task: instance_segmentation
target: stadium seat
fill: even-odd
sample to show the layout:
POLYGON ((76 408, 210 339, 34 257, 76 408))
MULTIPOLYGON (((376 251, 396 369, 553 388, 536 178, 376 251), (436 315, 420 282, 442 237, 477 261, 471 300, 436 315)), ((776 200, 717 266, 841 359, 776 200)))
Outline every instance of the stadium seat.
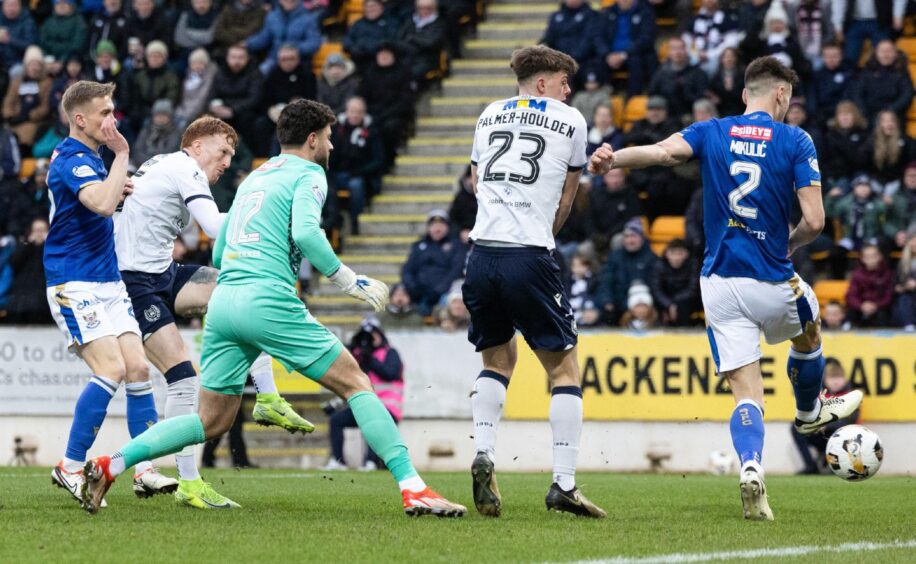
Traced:
POLYGON ((624 118, 625 100, 623 96, 619 95, 615 96, 612 96, 610 100, 614 124, 618 129, 622 129, 624 125, 624 118))
POLYGON ((20 178, 26 179, 32 175, 35 169, 36 163, 36 158, 23 158, 21 162, 20 178))
POLYGON ((356 21, 363 17, 363 0, 347 0, 345 9, 347 14, 346 18, 348 27, 352 25, 356 21))
POLYGON ((813 290, 817 297, 819 303, 822 308, 831 301, 835 301, 845 305, 845 298, 849 284, 849 280, 820 280, 814 284, 813 290))
POLYGON ((909 108, 907 115, 907 119, 911 121, 916 119, 916 99, 915 97, 909 108))
POLYGON ((669 46, 668 45, 668 41, 662 41, 658 47, 658 57, 660 62, 664 62, 668 55, 669 46))
POLYGON ((624 114, 625 130, 635 122, 644 119, 646 112, 647 96, 633 96, 627 101, 624 114))
POLYGON ((898 39, 896 43, 897 48, 904 52, 911 64, 911 75, 912 73, 912 67, 914 62, 916 62, 916 38, 912 37, 903 37, 898 39))
POLYGON ((649 233, 649 237, 653 252, 660 255, 669 241, 676 238, 683 238, 685 235, 685 218, 682 216, 658 216, 652 223, 649 233))
POLYGON ((916 121, 912 120, 912 119, 908 121, 906 128, 907 135, 911 137, 916 137, 916 122, 916 121))
POLYGON ((312 61, 313 65, 313 71, 316 76, 319 76, 325 61, 330 54, 341 53, 343 52, 342 44, 338 42, 324 42, 314 56, 312 61))

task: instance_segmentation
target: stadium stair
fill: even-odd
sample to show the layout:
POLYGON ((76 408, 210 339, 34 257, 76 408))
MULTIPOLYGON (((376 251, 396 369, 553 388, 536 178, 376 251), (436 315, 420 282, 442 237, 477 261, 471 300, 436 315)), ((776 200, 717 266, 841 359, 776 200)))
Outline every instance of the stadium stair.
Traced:
MULTIPOLYGON (((515 82, 508 63, 512 51, 519 47, 535 44, 544 33, 549 14, 558 8, 555 1, 495 0, 488 5, 486 21, 478 25, 476 36, 465 41, 463 58, 452 61, 450 76, 442 81, 441 89, 419 105, 415 136, 407 142, 407 150, 398 156, 394 172, 384 178, 382 194, 374 198, 370 211, 360 216, 360 236, 344 236, 344 255, 340 258, 358 272, 377 277, 389 284, 399 281, 400 269, 409 252, 410 245, 425 233, 425 213, 434 208, 449 208, 457 186, 456 181, 468 164, 474 127, 477 117, 490 101, 515 95, 515 82)), ((341 295, 325 280, 320 280, 307 301, 315 316, 325 324, 351 330, 369 311, 363 304, 341 295)))

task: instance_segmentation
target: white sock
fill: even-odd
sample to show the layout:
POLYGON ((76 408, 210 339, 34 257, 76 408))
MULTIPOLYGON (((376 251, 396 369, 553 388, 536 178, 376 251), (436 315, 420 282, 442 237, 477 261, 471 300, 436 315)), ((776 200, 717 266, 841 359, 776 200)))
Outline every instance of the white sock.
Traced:
MULTIPOLYGON (((179 380, 169 384, 165 406, 165 415, 166 419, 178 416, 196 413, 198 408, 199 378, 195 376, 179 380)), ((175 455, 176 463, 180 479, 191 480, 199 477, 196 461, 196 452, 195 445, 189 445, 175 455)))
POLYGON ((764 475, 764 470, 762 466, 757 462, 753 460, 749 460, 742 465, 741 472, 745 472, 744 471, 749 468, 753 468, 762 478, 764 475))
POLYGON ((553 455, 554 459, 553 480, 565 491, 571 491, 575 486, 575 474, 583 417, 583 407, 580 388, 573 386, 554 387, 549 410, 549 417, 553 438, 553 455))
POLYGON ((262 352, 254 362, 249 371, 256 390, 258 394, 269 393, 278 393, 274 379, 272 365, 272 360, 270 356, 262 352))
POLYGON ((125 463, 123 457, 117 454, 111 458, 109 466, 109 471, 113 477, 116 477, 125 471, 126 469, 125 463))
POLYGON ((815 421, 820 413, 821 405, 820 398, 817 398, 814 407, 811 411, 804 411, 796 410, 796 418, 804 422, 809 423, 815 421))
POLYGON ((63 467, 66 472, 72 473, 81 471, 84 467, 86 461, 79 461, 63 457, 63 467))
POLYGON ((503 376, 488 370, 484 370, 475 382, 471 397, 474 426, 474 439, 476 452, 486 452, 491 460, 495 460, 496 432, 503 412, 508 382, 503 376))
POLYGON ((144 461, 135 465, 135 475, 141 474, 152 468, 152 463, 149 461, 144 461))
POLYGON ((423 491, 427 487, 425 483, 419 475, 399 481, 398 485, 401 491, 408 490, 414 492, 418 492, 423 491))

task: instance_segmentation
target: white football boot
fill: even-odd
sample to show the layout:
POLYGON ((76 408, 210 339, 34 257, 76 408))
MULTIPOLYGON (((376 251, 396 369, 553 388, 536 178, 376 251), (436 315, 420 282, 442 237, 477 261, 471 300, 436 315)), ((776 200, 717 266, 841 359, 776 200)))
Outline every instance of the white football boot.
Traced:
POLYGON ((743 504, 745 519, 752 520, 765 521, 774 519, 772 511, 769 505, 763 477, 754 465, 747 465, 741 472, 739 485, 743 504))
POLYGON ((175 492, 178 488, 178 480, 161 474, 156 468, 152 467, 139 474, 134 475, 133 486, 133 490, 136 496, 140 498, 147 498, 159 494, 169 494, 175 492))

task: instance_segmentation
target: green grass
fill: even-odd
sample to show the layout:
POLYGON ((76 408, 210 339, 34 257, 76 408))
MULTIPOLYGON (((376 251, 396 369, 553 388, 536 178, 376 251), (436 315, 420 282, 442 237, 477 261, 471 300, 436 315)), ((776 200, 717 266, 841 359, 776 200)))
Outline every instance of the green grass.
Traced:
MULTIPOLYGON (((833 544, 866 541, 879 543, 916 539, 916 479, 908 477, 878 477, 857 485, 829 477, 769 477, 768 486, 776 521, 769 523, 744 522, 735 476, 580 474, 583 491, 608 511, 609 519, 596 521, 545 512, 543 500, 549 478, 547 474, 508 474, 498 476, 505 503, 502 519, 485 519, 473 512, 463 519, 409 518, 402 514, 398 492, 387 473, 354 473, 288 472, 272 470, 207 471, 207 478, 222 492, 243 505, 243 510, 206 512, 177 507, 169 497, 135 500, 128 479, 117 482, 108 497, 110 506, 95 517, 85 514, 65 492, 50 485, 49 468, 0 468, 0 562, 58 561, 133 562, 338 562, 542 562, 833 544)), ((916 549, 890 549, 852 554, 817 554, 778 560, 796 562, 851 561, 858 562, 915 562, 916 549)), ((465 473, 427 473, 424 478, 444 495, 471 506, 469 480, 465 473)))

